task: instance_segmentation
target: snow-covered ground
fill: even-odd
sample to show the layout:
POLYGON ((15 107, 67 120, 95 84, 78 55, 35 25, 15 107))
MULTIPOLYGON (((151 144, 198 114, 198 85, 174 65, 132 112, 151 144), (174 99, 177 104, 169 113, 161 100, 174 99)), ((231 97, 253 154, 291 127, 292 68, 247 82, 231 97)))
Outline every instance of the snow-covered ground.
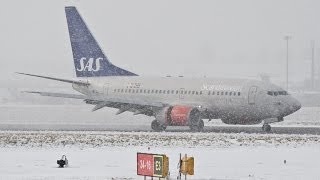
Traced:
MULTIPOLYGON (((117 132, 97 131, 0 131, 0 180, 15 179, 46 179, 50 180, 71 179, 144 179, 136 175, 136 152, 166 153, 170 159, 170 170, 172 179, 176 179, 179 153, 186 153, 195 157, 195 175, 187 179, 296 179, 320 179, 320 135, 274 134, 218 133, 164 132, 159 133, 149 132, 117 132), (69 159, 70 167, 63 169, 57 168, 56 160, 60 158, 65 153, 69 159)), ((107 108, 91 113, 91 106, 87 105, 74 106, 48 105, 2 105, 0 109, 0 129, 19 126, 28 129, 39 129, 36 127, 58 129, 65 126, 72 127, 77 130, 77 127, 110 127, 110 130, 116 130, 133 131, 135 127, 144 127, 150 132, 150 123, 153 118, 140 115, 134 116, 130 113, 124 113, 118 116, 113 115, 117 110, 107 108)), ((272 125, 281 127, 294 126, 313 126, 320 127, 320 108, 302 108, 301 110, 285 118, 283 122, 272 125)), ((222 126, 221 121, 206 122, 206 126, 222 126)), ((255 128, 260 128, 258 124, 255 128)))
MULTIPOLYGON (((141 115, 134 116, 129 112, 124 113, 117 116, 115 114, 118 110, 110 108, 104 108, 95 112, 91 112, 92 106, 84 104, 76 105, 21 105, 13 104, 11 105, 0 105, 0 129, 15 129, 11 127, 18 127, 21 129, 29 129, 35 128, 34 130, 40 129, 43 130, 60 130, 65 128, 71 130, 73 126, 75 130, 83 130, 84 127, 88 127, 88 130, 101 130, 103 129, 98 127, 114 127, 115 130, 125 130, 139 126, 147 126, 148 130, 151 130, 150 126, 151 122, 154 118, 141 115)), ((272 124, 272 126, 316 126, 320 127, 320 107, 303 107, 297 112, 285 117, 283 122, 272 124)), ((205 121, 205 126, 210 126, 225 125, 219 120, 214 120, 210 122, 205 121)))
POLYGON ((144 179, 136 175, 136 152, 162 153, 167 154, 170 160, 170 166, 171 178, 175 180, 178 173, 177 166, 179 153, 186 153, 195 158, 195 175, 187 177, 190 179, 296 179, 320 179, 320 155, 320 136, 314 135, 289 135, 247 134, 202 133, 179 133, 125 132, 25 132, 4 131, 0 133, 0 179, 73 179, 144 179), (56 160, 60 158, 64 153, 69 160, 69 167, 62 169, 57 167, 56 160))

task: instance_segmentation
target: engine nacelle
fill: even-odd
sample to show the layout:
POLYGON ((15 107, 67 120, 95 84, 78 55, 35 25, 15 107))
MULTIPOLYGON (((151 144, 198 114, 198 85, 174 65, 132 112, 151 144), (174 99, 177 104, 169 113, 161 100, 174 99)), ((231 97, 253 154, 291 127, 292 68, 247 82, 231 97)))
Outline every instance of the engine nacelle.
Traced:
POLYGON ((166 107, 164 108, 156 114, 156 118, 159 123, 160 121, 160 124, 168 126, 186 126, 190 125, 197 124, 200 119, 200 113, 198 109, 193 107, 180 105, 175 105, 177 106, 166 107))

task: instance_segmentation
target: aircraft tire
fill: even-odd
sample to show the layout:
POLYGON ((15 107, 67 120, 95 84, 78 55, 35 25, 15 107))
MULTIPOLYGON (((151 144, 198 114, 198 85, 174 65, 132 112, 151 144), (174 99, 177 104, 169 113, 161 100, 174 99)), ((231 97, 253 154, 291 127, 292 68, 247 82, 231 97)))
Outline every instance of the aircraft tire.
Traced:
POLYGON ((190 128, 192 131, 199 132, 203 131, 204 126, 204 122, 201 118, 196 125, 190 125, 190 128))
POLYGON ((163 131, 166 129, 166 126, 160 124, 157 120, 153 120, 151 124, 151 127, 153 130, 158 132, 163 131))
POLYGON ((262 129, 263 131, 268 133, 271 132, 271 126, 268 124, 263 124, 262 129))

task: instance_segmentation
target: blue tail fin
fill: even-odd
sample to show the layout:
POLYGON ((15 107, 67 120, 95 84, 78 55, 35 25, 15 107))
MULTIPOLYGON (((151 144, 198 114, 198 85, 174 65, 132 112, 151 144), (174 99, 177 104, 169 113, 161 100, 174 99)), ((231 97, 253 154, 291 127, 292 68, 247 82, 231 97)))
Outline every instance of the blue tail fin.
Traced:
POLYGON ((136 74, 120 68, 112 64, 104 54, 88 28, 75 7, 65 7, 66 16, 68 25, 70 39, 72 48, 73 56, 75 67, 77 77, 86 77, 109 76, 137 76, 136 74))

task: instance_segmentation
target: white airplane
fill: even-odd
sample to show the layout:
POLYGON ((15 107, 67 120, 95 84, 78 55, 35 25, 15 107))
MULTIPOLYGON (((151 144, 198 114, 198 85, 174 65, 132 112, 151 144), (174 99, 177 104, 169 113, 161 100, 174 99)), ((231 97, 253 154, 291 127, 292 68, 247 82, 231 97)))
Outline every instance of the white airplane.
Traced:
POLYGON ((133 112, 134 115, 141 114, 155 117, 151 124, 152 129, 156 131, 161 131, 165 130, 167 126, 189 126, 191 130, 200 131, 204 128, 204 123, 203 119, 220 119, 227 124, 236 124, 247 125, 263 123, 262 129, 267 132, 271 131, 270 123, 283 121, 283 117, 293 113, 300 109, 301 104, 283 89, 269 82, 263 81, 243 79, 199 78, 169 77, 151 78, 141 77, 136 74, 120 68, 112 64, 104 54, 75 7, 65 7, 66 14, 72 50, 77 79, 66 79, 22 73, 21 74, 59 81, 72 84, 73 89, 81 93, 81 95, 30 91, 43 96, 82 99, 88 104, 95 105, 92 111, 95 111, 104 107, 110 107, 119 109, 118 114, 128 111, 133 112))

